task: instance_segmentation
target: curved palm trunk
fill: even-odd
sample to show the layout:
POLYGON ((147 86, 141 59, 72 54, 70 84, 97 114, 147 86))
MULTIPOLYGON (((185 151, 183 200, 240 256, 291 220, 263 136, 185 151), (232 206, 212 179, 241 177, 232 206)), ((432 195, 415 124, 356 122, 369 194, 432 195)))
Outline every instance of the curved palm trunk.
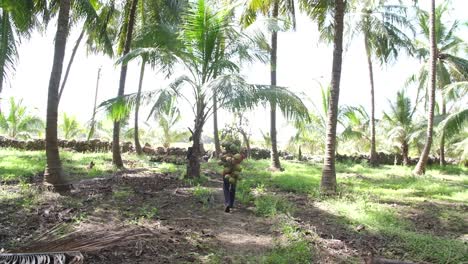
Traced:
POLYGON ((371 115, 370 119, 371 137, 371 144, 370 161, 370 165, 373 166, 377 166, 378 164, 376 152, 375 131, 375 102, 374 87, 373 68, 372 61, 369 44, 368 41, 368 36, 366 31, 364 34, 365 42, 365 46, 367 58, 369 73, 370 89, 371 87, 370 93, 371 91, 371 115))
POLYGON ((47 163, 44 175, 45 183, 50 184, 58 191, 65 191, 69 189, 69 185, 66 184, 63 174, 59 153, 57 139, 57 121, 58 113, 59 89, 65 53, 66 44, 69 28, 70 0, 62 0, 60 3, 60 7, 55 40, 55 46, 53 63, 51 75, 49 83, 47 107, 46 136, 46 149, 47 163))
POLYGON ((99 68, 98 71, 96 83, 95 94, 94 102, 93 111, 92 117, 90 125, 90 130, 88 134, 87 141, 88 141, 93 137, 95 130, 95 125, 96 121, 95 120, 97 104, 98 92, 99 88, 99 84, 100 78, 101 68, 99 68))
POLYGON ((251 157, 251 149, 249 136, 247 136, 247 133, 242 129, 241 128, 240 132, 246 145, 247 151, 246 155, 248 159, 249 158, 251 157))
MULTIPOLYGON (((121 157, 120 142, 120 121, 114 121, 112 150, 113 154, 113 164, 119 168, 123 168, 123 162, 121 157)), ((132 3, 129 15, 128 25, 126 35, 123 53, 122 56, 124 56, 129 53, 131 44, 133 30, 135 22, 135 16, 138 0, 133 0, 132 3)), ((124 95, 126 77, 127 73, 127 64, 122 64, 121 67, 119 86, 118 92, 117 96, 119 97, 124 95)))
POLYGON ((59 102, 60 102, 64 88, 68 79, 69 74, 75 57, 80 44, 84 36, 85 30, 84 26, 78 38, 72 51, 72 53, 68 64, 67 67, 64 78, 62 82, 61 87, 59 93, 59 102))
POLYGON ((403 141, 401 146, 402 154, 402 164, 405 166, 409 165, 409 146, 407 140, 403 141))
MULTIPOLYGON (((281 168, 277 144, 276 116, 276 102, 270 102, 270 133, 272 149, 271 154, 271 168, 273 169, 280 170, 281 168)), ((272 46, 270 56, 271 85, 276 87, 277 83, 277 76, 276 72, 277 68, 277 52, 278 34, 275 30, 272 34, 271 41, 272 46)), ((273 8, 272 17, 276 19, 278 16, 278 12, 279 10, 278 1, 275 1, 273 8)))
MULTIPOLYGON (((445 134, 446 133, 442 132, 439 151, 440 151, 440 166, 444 166, 446 165, 445 156, 445 134)), ((442 94, 442 115, 445 116, 446 114, 446 104, 445 100, 442 94)))
POLYGON ((335 0, 335 8, 334 23, 335 27, 334 31, 334 49, 333 54, 332 75, 330 96, 326 134, 326 141, 324 163, 322 171, 321 187, 321 192, 325 194, 332 194, 336 193, 336 185, 335 158, 336 136, 337 119, 341 71, 342 62, 343 40, 344 14, 345 4, 343 0, 335 0))
POLYGON ((143 79, 144 75, 145 69, 146 60, 144 59, 143 58, 140 72, 140 76, 138 89, 136 102, 135 109, 135 115, 134 134, 135 148, 138 155, 142 155, 143 153, 141 145, 139 139, 139 111, 141 95, 143 79))
POLYGON ((218 119, 217 110, 218 112, 217 103, 217 97, 216 92, 214 92, 213 97, 213 130, 214 136, 215 152, 215 156, 218 158, 221 152, 221 149, 219 136, 218 125, 218 119))
POLYGON ((433 137, 434 112, 435 102, 436 75, 436 67, 437 51, 435 35, 435 0, 431 0, 430 21, 430 43, 431 47, 430 52, 430 88, 429 101, 428 122, 426 134, 426 140, 424 148, 422 152, 419 160, 413 172, 414 174, 419 175, 424 174, 427 163, 428 158, 432 143, 433 137))

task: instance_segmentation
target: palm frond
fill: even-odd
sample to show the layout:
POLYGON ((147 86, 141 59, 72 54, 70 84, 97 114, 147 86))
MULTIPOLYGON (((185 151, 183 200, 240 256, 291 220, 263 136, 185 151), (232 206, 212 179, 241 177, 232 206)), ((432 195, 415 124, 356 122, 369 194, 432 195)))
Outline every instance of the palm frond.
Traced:
POLYGON ((307 108, 300 97, 284 87, 265 85, 248 84, 241 76, 234 74, 220 76, 209 84, 209 85, 218 95, 220 107, 225 107, 232 110, 252 109, 259 104, 265 104, 270 102, 276 104, 283 113, 287 119, 295 119, 295 118, 307 120, 309 117, 307 108))
POLYGON ((464 108, 454 113, 450 114, 438 125, 438 129, 439 131, 444 133, 444 135, 448 138, 450 138, 459 133, 468 125, 468 108, 464 108))

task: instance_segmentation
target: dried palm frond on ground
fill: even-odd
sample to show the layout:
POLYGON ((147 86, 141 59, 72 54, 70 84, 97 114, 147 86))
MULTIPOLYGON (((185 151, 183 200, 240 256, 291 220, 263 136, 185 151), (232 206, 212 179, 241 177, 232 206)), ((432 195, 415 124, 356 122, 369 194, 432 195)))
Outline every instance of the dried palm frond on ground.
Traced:
POLYGON ((140 239, 145 237, 154 236, 154 235, 150 230, 143 228, 137 228, 129 230, 102 230, 90 231, 85 233, 81 232, 73 232, 55 239, 47 239, 55 232, 61 228, 54 227, 50 232, 43 234, 29 245, 15 251, 20 252, 41 252, 64 251, 70 251, 91 252, 100 250, 105 248, 123 244, 134 243, 140 239))

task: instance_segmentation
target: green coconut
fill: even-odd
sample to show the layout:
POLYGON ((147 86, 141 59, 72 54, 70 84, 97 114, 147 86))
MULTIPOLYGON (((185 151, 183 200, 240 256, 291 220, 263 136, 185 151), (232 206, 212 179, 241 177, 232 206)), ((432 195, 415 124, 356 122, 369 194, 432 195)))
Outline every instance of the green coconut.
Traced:
POLYGON ((229 179, 229 183, 234 184, 236 184, 237 180, 235 178, 231 177, 229 179))
POLYGON ((235 154, 234 157, 233 155, 234 159, 238 160, 242 160, 242 155, 238 153, 239 154, 235 154))
POLYGON ((234 164, 233 170, 239 172, 243 171, 242 170, 242 166, 241 168, 240 164, 236 164, 235 166, 234 164))
POLYGON ((226 166, 223 170, 224 175, 225 174, 227 174, 231 173, 231 168, 227 167, 226 166))

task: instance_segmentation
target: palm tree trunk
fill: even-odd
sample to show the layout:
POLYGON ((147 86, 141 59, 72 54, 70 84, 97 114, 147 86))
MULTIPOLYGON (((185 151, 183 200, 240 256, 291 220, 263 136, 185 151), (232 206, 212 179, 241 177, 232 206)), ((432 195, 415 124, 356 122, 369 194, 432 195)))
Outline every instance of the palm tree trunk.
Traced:
MULTIPOLYGON (((277 143, 276 116, 276 102, 270 102, 270 133, 272 149, 271 154, 271 168, 277 170, 281 170, 281 166, 279 158, 277 143)), ((270 63, 271 79, 271 84, 273 87, 277 85, 277 55, 278 33, 275 31, 272 32, 271 43, 270 63)), ((278 17, 279 7, 278 0, 276 0, 273 7, 272 17, 275 19, 278 17)))
POLYGON ((321 188, 321 192, 325 194, 332 194, 336 193, 336 182, 335 159, 336 135, 337 119, 340 84, 342 60, 343 44, 344 11, 345 7, 345 4, 343 0, 335 0, 335 8, 334 23, 335 27, 334 31, 334 49, 333 54, 332 75, 330 96, 326 134, 326 141, 324 163, 322 171, 321 188))
POLYGON ((78 38, 72 51, 72 53, 68 64, 67 67, 64 78, 62 82, 61 87, 59 93, 59 102, 60 102, 64 88, 68 79, 69 74, 75 57, 80 44, 84 36, 85 30, 84 26, 78 38))
POLYGON ((146 60, 144 59, 143 58, 140 72, 140 76, 138 89, 136 102, 135 109, 135 115, 134 134, 135 148, 138 155, 142 155, 143 153, 141 145, 139 139, 139 125, 138 127, 139 119, 139 111, 142 87, 143 80, 145 69, 146 60))
POLYGON ((401 146, 402 154, 402 164, 405 166, 409 165, 409 155, 408 157, 409 147, 407 140, 403 141, 401 146))
MULTIPOLYGON (((440 162, 440 166, 444 166, 446 165, 445 156, 445 134, 442 130, 442 133, 440 143, 440 158, 439 156, 440 162)), ((445 116, 446 114, 446 103, 442 93, 442 115, 445 116)))
MULTIPOLYGON (((3 88, 4 78, 4 74, 3 74, 6 61, 7 57, 7 52, 8 38, 10 36, 10 32, 11 28, 7 25, 9 25, 9 14, 7 10, 3 9, 2 12, 2 32, 1 45, 3 48, 1 49, 2 53, 0 55, 0 68, 1 72, 0 77, 0 95, 1 95, 3 88)), ((0 98, 0 114, 1 112, 1 96, 0 98)))
POLYGON ((249 158, 251 157, 251 149, 249 136, 247 136, 247 133, 242 129, 241 128, 240 132, 246 145, 247 150, 246 157, 249 158))
POLYGON ((424 148, 422 152, 419 160, 413 172, 413 173, 417 175, 421 175, 425 173, 425 170, 432 143, 433 137, 434 110, 435 104, 436 73, 436 67, 437 51, 435 33, 435 0, 431 0, 430 21, 430 47, 431 45, 430 54, 430 83, 429 91, 430 89, 429 101, 428 122, 426 136, 426 140, 424 148))
POLYGON ((61 78, 67 38, 69 29, 70 0, 62 0, 60 3, 59 15, 57 25, 57 30, 55 40, 55 46, 53 63, 51 75, 49 83, 47 107, 46 136, 46 151, 47 163, 44 175, 45 184, 51 184, 56 191, 66 191, 69 189, 69 185, 67 185, 63 176, 63 172, 59 154, 57 134, 58 103, 59 99, 58 92, 61 78))
MULTIPOLYGON (((123 168, 123 162, 121 157, 120 142, 120 120, 116 120, 114 121, 112 150, 113 154, 113 164, 119 168, 123 168)), ((129 53, 131 45, 132 35, 133 30, 135 22, 135 16, 138 0, 128 0, 132 2, 129 17, 123 53, 122 56, 124 56, 129 53)), ((117 96, 119 97, 124 95, 125 88, 125 84, 127 72, 127 64, 122 63, 121 68, 119 86, 118 92, 117 96)))
POLYGON ((192 132, 192 140, 193 142, 192 147, 189 148, 187 156, 188 159, 186 175, 187 175, 187 178, 200 178, 200 161, 201 153, 200 149, 202 130, 204 124, 203 111, 197 111, 197 116, 196 116, 194 129, 192 132))
POLYGON ((217 103, 217 96, 216 92, 214 92, 213 97, 213 130, 214 136, 215 152, 215 156, 218 158, 221 152, 221 149, 219 136, 218 125, 218 119, 217 110, 218 112, 217 103))
POLYGON ((95 131, 95 125, 96 121, 95 120, 97 104, 98 93, 99 85, 100 78, 101 68, 99 68, 98 71, 96 84, 93 111, 92 117, 90 125, 90 129, 87 139, 88 142, 93 136, 95 131))
POLYGON ((369 72, 369 76, 371 91, 371 115, 370 119, 371 137, 371 144, 370 161, 370 165, 373 166, 377 166, 378 164, 376 152, 375 129, 375 107, 374 84, 373 69, 372 62, 371 53, 368 41, 368 35, 366 31, 364 34, 365 41, 365 46, 367 58, 369 72))

